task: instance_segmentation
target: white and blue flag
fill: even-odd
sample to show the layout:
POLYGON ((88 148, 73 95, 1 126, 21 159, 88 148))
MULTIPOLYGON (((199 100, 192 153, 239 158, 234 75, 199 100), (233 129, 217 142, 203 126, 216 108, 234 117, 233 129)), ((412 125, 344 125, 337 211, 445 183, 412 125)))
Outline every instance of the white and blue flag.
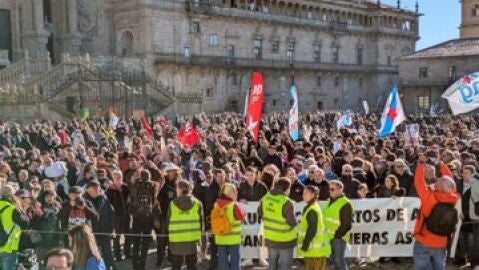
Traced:
POLYGON ((381 127, 379 131, 379 136, 384 137, 392 133, 398 125, 402 123, 406 119, 402 105, 399 96, 397 87, 393 86, 390 93, 385 106, 381 119, 381 127))
POLYGON ((293 141, 297 141, 299 138, 299 122, 298 103, 298 99, 297 90, 294 84, 294 82, 291 86, 290 91, 291 98, 293 99, 293 103, 292 107, 289 112, 289 118, 288 122, 289 132, 290 136, 293 141))
POLYGON ((456 115, 469 112, 479 108, 479 72, 475 72, 464 76, 453 84, 443 93, 442 97, 448 100, 452 113, 456 115))

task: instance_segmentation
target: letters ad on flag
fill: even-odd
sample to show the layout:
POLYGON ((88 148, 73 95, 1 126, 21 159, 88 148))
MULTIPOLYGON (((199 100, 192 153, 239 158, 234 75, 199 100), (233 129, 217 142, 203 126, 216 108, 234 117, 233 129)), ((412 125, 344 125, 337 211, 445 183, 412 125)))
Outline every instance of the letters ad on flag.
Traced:
POLYGON ((453 84, 443 93, 442 97, 447 99, 453 114, 456 115, 470 112, 478 108, 479 108, 479 72, 475 72, 464 76, 453 84))
MULTIPOLYGON (((353 216, 353 223, 351 233, 350 242, 346 249, 346 257, 410 257, 413 253, 413 230, 419 211, 420 202, 418 198, 403 197, 392 199, 393 198, 352 200, 354 209, 353 216)), ((264 259, 267 253, 263 238, 261 222, 258 220, 257 209, 260 202, 250 202, 241 205, 246 213, 246 220, 242 227, 242 245, 241 250, 242 258, 259 258, 260 251, 264 259)), ((306 203, 302 202, 300 203, 295 203, 295 213, 299 219, 306 203)))
POLYGON ((399 124, 406 120, 406 119, 398 91, 398 89, 395 85, 391 90, 387 100, 385 106, 381 119, 381 127, 379 131, 379 136, 384 137, 392 133, 399 124))
POLYGON ((298 103, 298 99, 297 90, 294 84, 293 84, 290 89, 290 93, 291 97, 293 100, 293 104, 291 109, 290 109, 288 122, 289 132, 290 136, 293 141, 297 141, 299 138, 299 120, 298 103))
POLYGON ((252 85, 249 96, 246 117, 246 126, 247 130, 251 133, 255 141, 259 140, 258 139, 258 135, 260 122, 262 116, 264 93, 265 88, 262 74, 259 72, 253 72, 252 77, 252 85))

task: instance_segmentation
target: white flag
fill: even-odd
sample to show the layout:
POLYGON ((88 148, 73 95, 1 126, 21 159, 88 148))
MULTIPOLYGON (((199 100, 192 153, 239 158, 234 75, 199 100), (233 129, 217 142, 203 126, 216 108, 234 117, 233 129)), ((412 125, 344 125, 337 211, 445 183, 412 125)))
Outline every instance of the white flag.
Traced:
POLYGON ((365 100, 362 101, 363 108, 365 112, 365 115, 368 115, 369 113, 369 106, 367 101, 365 100))
POLYGON ((453 84, 443 93, 442 97, 448 100, 452 113, 456 115, 469 112, 479 108, 479 72, 475 72, 464 76, 453 84))

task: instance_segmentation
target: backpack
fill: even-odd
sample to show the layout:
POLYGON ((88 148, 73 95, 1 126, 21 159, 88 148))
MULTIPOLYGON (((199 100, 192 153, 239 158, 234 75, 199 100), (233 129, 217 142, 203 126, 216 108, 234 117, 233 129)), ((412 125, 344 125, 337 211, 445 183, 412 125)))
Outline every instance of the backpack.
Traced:
POLYGON ((10 206, 8 205, 0 209, 0 247, 4 246, 8 242, 9 238, 15 227, 14 225, 8 234, 5 230, 4 225, 3 227, 1 216, 5 210, 10 206))
POLYGON ((153 187, 150 182, 144 182, 142 181, 138 183, 138 186, 136 199, 133 203, 132 214, 136 217, 140 217, 147 218, 152 216, 153 212, 153 201, 154 201, 152 193, 152 189, 153 187))
POLYGON ((425 218, 425 224, 428 230, 433 233, 437 235, 444 236, 450 236, 455 230, 456 225, 458 222, 458 213, 456 209, 454 204, 442 202, 438 202, 433 208, 429 216, 425 218))
POLYGON ((216 203, 214 207, 212 210, 210 218, 211 218, 211 229, 213 234, 216 235, 222 235, 230 233, 232 229, 232 225, 226 214, 226 209, 227 205, 222 206, 222 207, 217 204, 216 203))

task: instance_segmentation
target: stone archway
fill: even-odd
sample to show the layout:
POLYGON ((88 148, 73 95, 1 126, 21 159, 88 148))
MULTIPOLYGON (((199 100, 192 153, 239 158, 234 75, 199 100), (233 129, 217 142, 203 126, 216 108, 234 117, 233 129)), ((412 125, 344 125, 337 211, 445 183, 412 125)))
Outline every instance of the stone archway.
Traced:
POLYGON ((132 33, 133 32, 126 30, 128 31, 123 31, 120 37, 120 55, 124 57, 131 56, 133 55, 134 41, 134 37, 132 33))

